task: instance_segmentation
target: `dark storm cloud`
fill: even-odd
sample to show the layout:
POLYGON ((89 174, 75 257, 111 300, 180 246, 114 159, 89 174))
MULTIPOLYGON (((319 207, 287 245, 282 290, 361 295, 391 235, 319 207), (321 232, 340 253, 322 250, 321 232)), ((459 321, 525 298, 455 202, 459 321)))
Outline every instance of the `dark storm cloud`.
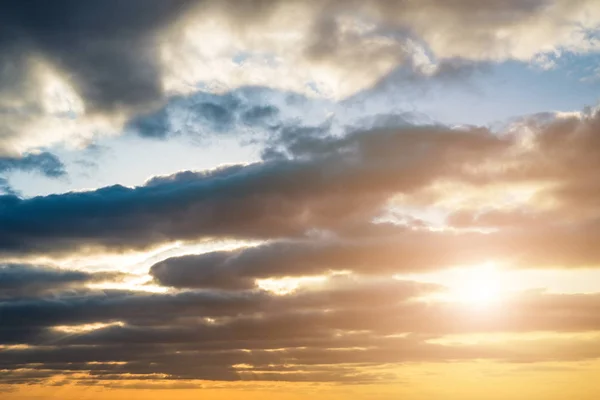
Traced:
POLYGON ((470 179, 460 174, 465 164, 483 159, 491 153, 504 150, 510 142, 479 128, 456 130, 440 126, 429 126, 356 133, 340 138, 295 137, 286 139, 285 146, 294 159, 282 158, 267 162, 226 167, 207 172, 185 172, 168 177, 156 178, 144 186, 133 188, 114 186, 91 191, 22 199, 11 196, 0 197, 0 251, 10 253, 67 251, 80 246, 124 248, 143 247, 168 241, 210 237, 265 238, 303 235, 311 229, 332 229, 348 224, 367 221, 376 216, 389 196, 395 193, 408 193, 445 176, 460 179, 470 179))
MULTIPOLYGON (((160 97, 162 92, 155 35, 185 11, 195 1, 187 0, 163 1, 130 1, 124 2, 116 0, 84 2, 73 0, 62 0, 49 2, 41 0, 27 0, 18 2, 3 1, 0 17, 0 38, 1 70, 8 71, 8 65, 23 65, 14 74, 25 74, 27 60, 32 56, 40 56, 59 68, 74 85, 90 111, 112 111, 121 106, 138 106, 146 104, 160 97)), ((0 87, 4 88, 22 84, 27 76, 3 76, 0 87)))

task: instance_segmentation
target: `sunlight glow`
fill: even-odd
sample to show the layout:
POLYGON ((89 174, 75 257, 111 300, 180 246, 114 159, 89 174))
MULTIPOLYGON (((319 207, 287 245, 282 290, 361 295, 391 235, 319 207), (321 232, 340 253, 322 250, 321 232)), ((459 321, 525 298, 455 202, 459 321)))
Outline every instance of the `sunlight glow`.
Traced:
POLYGON ((328 279, 328 276, 313 276, 309 277, 305 277, 291 278, 293 277, 277 278, 261 279, 256 281, 256 285, 261 289, 271 292, 278 295, 284 295, 292 293, 297 290, 301 286, 322 283, 328 279))
POLYGON ((142 276, 138 276, 121 282, 103 282, 86 285, 91 289, 104 290, 126 290, 153 293, 165 293, 169 291, 169 288, 153 284, 153 278, 147 274, 142 276))
POLYGON ((77 334, 84 333, 113 326, 124 326, 124 323, 119 321, 120 322, 106 323, 96 323, 77 325, 54 326, 52 329, 58 331, 70 334, 77 334))
POLYGON ((470 268, 462 269, 457 281, 452 284, 450 289, 449 298, 453 301, 475 305, 487 305, 498 301, 501 299, 503 288, 503 278, 497 267, 494 263, 489 262, 484 264, 470 268))

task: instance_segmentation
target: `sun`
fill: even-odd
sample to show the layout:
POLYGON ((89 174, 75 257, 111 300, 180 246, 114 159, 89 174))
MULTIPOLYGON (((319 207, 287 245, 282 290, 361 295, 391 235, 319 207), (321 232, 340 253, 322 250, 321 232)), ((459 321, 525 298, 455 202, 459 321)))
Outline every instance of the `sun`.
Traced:
POLYGON ((456 277, 456 281, 452 283, 449 296, 453 301, 475 305, 485 306, 496 302, 500 300, 502 296, 503 282, 502 275, 495 263, 489 262, 478 266, 459 269, 456 277))

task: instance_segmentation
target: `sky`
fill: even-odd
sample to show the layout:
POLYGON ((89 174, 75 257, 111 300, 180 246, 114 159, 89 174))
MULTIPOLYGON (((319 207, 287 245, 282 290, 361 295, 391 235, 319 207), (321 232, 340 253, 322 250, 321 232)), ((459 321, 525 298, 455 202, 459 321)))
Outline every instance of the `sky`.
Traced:
POLYGON ((600 3, 593 0, 247 0, 26 0, 0 0, 0 396, 3 400, 62 399, 295 399, 520 400, 597 399, 600 394, 600 181, 600 3))

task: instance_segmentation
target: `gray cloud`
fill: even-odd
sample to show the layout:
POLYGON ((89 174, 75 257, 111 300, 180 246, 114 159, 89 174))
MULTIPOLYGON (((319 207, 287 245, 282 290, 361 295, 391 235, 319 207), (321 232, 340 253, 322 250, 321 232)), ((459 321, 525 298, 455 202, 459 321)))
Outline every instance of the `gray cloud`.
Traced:
MULTIPOLYGON (((125 129, 147 138, 165 139, 172 135, 183 134, 204 137, 216 134, 224 135, 245 133, 249 139, 253 137, 251 128, 268 128, 268 122, 277 123, 273 117, 277 116, 279 110, 276 104, 288 101, 297 94, 274 91, 266 88, 252 87, 244 87, 222 94, 217 94, 201 91, 185 96, 171 96, 165 106, 149 114, 137 115, 127 123, 125 129)), ((309 102, 307 98, 302 98, 304 102, 309 102)))
MULTIPOLYGON (((528 60, 550 47, 584 49, 587 43, 563 43, 562 20, 577 21, 591 5, 584 1, 574 5, 561 1, 509 2, 499 5, 474 5, 468 1, 455 2, 450 6, 440 1, 391 3, 377 0, 359 3, 333 0, 319 3, 268 1, 243 3, 193 0, 161 1, 131 1, 124 5, 116 0, 84 5, 72 0, 62 0, 51 3, 37 0, 5 5, 0 21, 1 86, 0 113, 3 117, 3 126, 0 130, 0 153, 10 153, 73 138, 86 142, 99 130, 118 130, 123 119, 131 119, 128 127, 150 137, 162 137, 168 125, 164 112, 152 112, 169 100, 164 97, 167 91, 176 104, 181 97, 164 82, 186 80, 187 67, 186 58, 199 43, 184 43, 180 55, 177 49, 188 27, 211 19, 225 22, 233 47, 224 51, 227 64, 240 54, 279 57, 301 68, 323 67, 332 68, 342 79, 346 97, 375 84, 377 90, 399 81, 429 79, 447 81, 478 69, 480 62, 511 58, 528 60), (298 32, 302 37, 294 54, 279 54, 284 42, 261 47, 261 40, 249 40, 253 35, 267 39, 269 29, 282 29, 277 25, 281 17, 296 12, 299 6, 307 23, 298 32), (44 98, 48 70, 65 82, 82 101, 84 107, 66 106, 54 111, 47 103, 62 103, 64 99, 44 98), (515 45, 515 37, 530 31, 521 28, 544 17, 549 20, 550 43, 543 49, 515 45), (47 129, 50 124, 54 133, 42 137, 36 132, 42 127, 47 129), (99 114, 108 118, 103 124, 89 118, 99 114), (475 34, 467 34, 457 26, 475 30, 475 34), (499 39, 497 31, 507 32, 507 36, 499 39), (165 61, 164 49, 174 60, 165 61)), ((235 121, 230 109, 213 102, 196 104, 192 112, 197 123, 215 129, 226 129, 235 121)), ((258 124, 256 117, 262 120, 271 116, 273 109, 265 108, 243 114, 247 124, 258 124)), ((248 79, 226 76, 220 84, 230 88, 255 83, 254 73, 248 79)), ((316 77, 307 75, 294 89, 298 90, 316 77)), ((274 87, 282 87, 274 80, 260 83, 274 87)), ((202 84, 193 78, 185 87, 202 84)), ((534 39, 539 29, 530 29, 534 39)), ((530 37, 527 43, 537 43, 530 37)), ((78 103, 71 98, 67 103, 78 103)), ((199 80, 212 78, 198 76, 199 80)))
POLYGON ((355 278, 335 278, 332 284, 318 289, 304 289, 291 295, 277 296, 261 292, 230 292, 208 291, 150 295, 122 292, 21 301, 0 304, 3 320, 0 330, 1 342, 29 344, 28 348, 4 349, 0 364, 3 382, 32 383, 36 376, 19 376, 22 367, 40 372, 40 378, 76 372, 88 372, 97 380, 134 379, 120 374, 139 374, 140 379, 153 379, 153 374, 168 374, 164 379, 259 380, 362 382, 361 378, 350 379, 354 373, 364 372, 364 381, 395 379, 368 367, 405 362, 446 362, 459 360, 488 359, 509 362, 534 362, 564 360, 584 360, 598 357, 598 353, 589 350, 598 339, 564 339, 551 337, 534 341, 516 338, 497 343, 441 344, 430 341, 449 333, 552 331, 578 332, 599 329, 598 295, 559 295, 540 293, 525 293, 508 300, 503 306, 503 312, 494 318, 477 317, 461 305, 415 302, 414 297, 438 290, 436 286, 402 281, 359 279, 355 278), (66 333, 48 329, 53 326, 93 322, 122 321, 124 325, 107 327, 88 332, 66 333))
MULTIPOLYGON (((329 381, 378 381, 393 378, 375 373, 356 378, 367 367, 404 362, 488 359, 509 362, 533 362, 598 358, 598 353, 588 351, 594 340, 553 338, 531 341, 512 340, 489 344, 440 344, 431 340, 450 334, 502 332, 594 332, 600 330, 598 294, 562 295, 539 292, 522 293, 503 300, 502 311, 489 318, 457 304, 417 300, 442 289, 435 285, 392 280, 386 276, 399 271, 420 271, 449 263, 463 264, 510 255, 524 265, 537 266, 556 259, 568 265, 598 257, 591 238, 595 237, 594 206, 584 201, 573 213, 567 211, 565 199, 551 212, 477 215, 483 225, 502 229, 490 232, 434 232, 412 219, 404 228, 393 224, 372 224, 371 217, 395 193, 414 194, 442 177, 471 185, 549 181, 562 183, 546 194, 562 199, 565 192, 593 160, 597 114, 550 121, 536 128, 531 145, 522 150, 511 136, 496 136, 480 128, 454 129, 434 126, 355 132, 337 138, 322 130, 285 131, 272 142, 270 151, 278 156, 262 163, 232 166, 202 173, 189 171, 151 179, 143 188, 116 187, 23 200, 13 196, 2 196, 4 252, 71 250, 76 244, 133 247, 174 239, 217 236, 279 238, 256 247, 165 259, 149 270, 159 284, 196 289, 162 294, 147 294, 124 291, 75 291, 44 298, 11 298, 0 302, 0 343, 32 345, 3 352, 4 381, 16 383, 34 382, 66 372, 87 371, 99 382, 116 379, 124 373, 137 374, 148 379, 160 372, 170 379, 329 381), (254 279, 315 274, 334 270, 354 270, 350 277, 335 277, 322 287, 308 287, 282 297, 254 288, 254 279), (56 325, 113 324, 96 330, 75 333, 56 330, 56 325), (549 152, 560 163, 540 168, 527 163, 549 152), (516 167, 493 169, 466 168, 509 159, 516 167), (20 375, 21 367, 33 365, 42 375, 20 375), (315 239, 305 231, 317 228, 331 233, 315 239), (573 148, 581 152, 581 164, 573 163, 573 148), (515 148, 524 152, 514 158, 515 148)), ((14 269, 30 283, 69 282, 78 279, 50 271, 14 269)), ((456 227, 472 227, 474 217, 468 214, 448 219, 456 227)), ((7 286, 19 290, 22 280, 12 278, 7 286)))
POLYGON ((67 289, 75 289, 89 283, 115 280, 122 276, 122 273, 104 272, 99 272, 93 273, 82 271, 68 270, 56 268, 21 264, 10 264, 6 265, 0 265, 0 299, 4 298, 13 300, 20 297, 34 297, 46 294, 59 293, 67 289))
MULTIPOLYGON (((23 64, 29 55, 38 54, 56 65, 68 75, 91 110, 113 110, 119 106, 137 106, 162 96, 156 39, 159 33, 175 23, 201 1, 189 0, 140 2, 132 1, 123 4, 115 0, 85 5, 73 0, 60 0, 50 5, 43 1, 30 1, 6 5, 1 22, 0 41, 7 66, 23 64)), ((372 55, 365 55, 364 50, 387 51, 374 45, 361 47, 351 32, 341 23, 348 10, 353 9, 362 15, 374 18, 384 27, 389 25, 391 39, 400 33, 412 31, 415 37, 423 36, 426 42, 431 31, 445 31, 446 27, 442 25, 423 26, 417 17, 428 12, 434 20, 445 17, 464 22, 478 29, 478 34, 471 38, 461 37, 460 42, 473 47, 501 42, 494 34, 497 29, 530 20, 534 16, 546 13, 552 1, 511 2, 491 6, 478 4, 475 8, 470 1, 455 2, 450 6, 440 0, 423 3, 372 1, 363 4, 329 1, 319 5, 310 5, 313 9, 309 15, 315 37, 308 41, 306 52, 312 58, 332 57, 336 62, 378 59, 372 55)), ((240 5, 234 1, 215 6, 229 20, 246 29, 256 29, 283 5, 277 0, 240 5)), ((5 68, 7 76, 3 80, 3 86, 22 91, 28 68, 5 68)), ((206 12, 216 10, 207 6, 206 12)), ((583 3, 577 9, 586 7, 583 3)))
MULTIPOLYGON (((56 2, 28 1, 3 5, 0 22, 0 155, 20 150, 11 140, 24 134, 25 123, 50 114, 65 122, 78 118, 74 109, 54 111, 39 98, 45 67, 65 81, 83 101, 86 116, 119 116, 128 121, 124 129, 148 138, 165 139, 178 134, 222 134, 261 131, 266 144, 262 162, 156 177, 136 188, 117 186, 24 199, 14 193, 0 196, 0 255, 24 257, 81 251, 142 249, 167 242, 219 238, 267 240, 257 247, 169 258, 150 267, 155 283, 171 288, 165 293, 89 289, 88 283, 121 278, 120 274, 84 272, 22 264, 0 265, 0 384, 44 383, 60 375, 66 383, 119 386, 119 382, 187 379, 362 383, 391 382, 397 377, 382 369, 406 362, 446 362, 482 359, 509 362, 564 361, 598 359, 598 338, 557 338, 554 333, 600 332, 599 294, 561 295, 541 292, 519 293, 506 297, 493 317, 447 302, 422 299, 444 289, 440 286, 391 278, 397 272, 420 272, 455 264, 468 264, 510 256, 514 266, 528 267, 596 265, 600 263, 597 178, 600 114, 596 111, 565 117, 544 115, 520 122, 531 135, 496 134, 482 127, 452 128, 434 123, 418 124, 419 115, 397 112, 358 115, 348 127, 328 116, 327 103, 292 93, 247 86, 221 93, 166 94, 167 63, 158 50, 203 13, 222 12, 241 39, 236 52, 262 49, 251 42, 289 2, 208 2, 206 9, 190 11, 199 1, 110 1, 92 3, 62 0, 56 2), (439 203, 440 197, 422 194, 437 184, 482 189, 495 185, 539 184, 540 206, 515 210, 464 209, 447 218, 451 229, 437 232, 411 217, 405 226, 372 222, 394 201, 411 201, 425 208, 439 203), (255 279, 307 276, 342 270, 353 272, 281 296, 256 288, 255 279), (441 344, 446 334, 511 333, 516 338, 499 343, 441 344), (519 333, 547 331, 549 339, 521 340, 519 333), (324 111, 309 122, 310 108, 324 111)), ((544 49, 584 50, 585 43, 565 43, 570 27, 592 2, 542 1, 477 2, 472 0, 383 1, 353 2, 332 0, 318 3, 300 2, 310 10, 301 18, 312 33, 288 50, 301 68, 324 67, 348 82, 351 90, 373 85, 372 92, 397 90, 396 82, 459 81, 491 60, 530 60, 539 51, 536 31, 544 32, 544 49)), ((0 157, 0 176, 14 170, 35 171, 52 178, 66 175, 63 164, 51 153, 0 157)), ((335 105, 351 109, 371 94, 364 91, 335 105)), ((0 182, 10 192, 5 177, 0 182)))
MULTIPOLYGON (((385 304, 394 304, 420 294, 440 290, 437 285, 412 282, 375 280, 367 281, 339 280, 325 290, 309 290, 281 298, 261 290, 231 291, 210 290, 204 291, 191 291, 169 294, 144 294, 121 291, 87 292, 68 294, 50 298, 35 298, 15 299, 2 305, 3 320, 6 328, 45 328, 55 325, 65 325, 104 322, 124 321, 133 325, 153 325, 189 318, 193 321, 195 317, 231 318, 241 315, 250 315, 263 312, 280 313, 292 310, 315 310, 327 306, 338 308, 353 307, 356 296, 363 296, 373 291, 376 286, 380 288, 379 294, 364 302, 364 305, 375 306, 385 304)), ((253 318, 245 323, 252 324, 253 318)))
POLYGON ((285 148, 294 157, 243 166, 231 166, 204 173, 185 172, 168 177, 153 179, 143 186, 134 188, 115 186, 91 191, 24 199, 8 196, 0 197, 0 251, 10 253, 67 251, 80 246, 88 247, 137 248, 172 240, 196 239, 206 237, 267 238, 303 235, 312 229, 333 229, 348 224, 368 221, 379 213, 390 194, 413 191, 445 176, 464 179, 460 172, 464 164, 484 158, 491 152, 502 151, 510 142, 481 129, 455 130, 440 126, 408 127, 396 130, 354 133, 341 138, 303 136, 286 138, 285 148))
POLYGON ((41 152, 43 153, 31 154, 27 154, 21 157, 0 157, 0 173, 4 173, 16 170, 29 171, 37 171, 48 177, 57 177, 64 176, 66 172, 62 163, 55 155, 48 152, 41 152))
POLYGON ((428 271, 459 264, 475 264, 483 262, 491 256, 490 247, 483 234, 469 234, 453 235, 423 231, 419 232, 409 228, 381 226, 373 225, 370 232, 364 232, 359 236, 344 232, 351 237, 290 241, 277 241, 258 246, 230 251, 221 251, 175 257, 161 261, 151 267, 150 273, 160 285, 182 288, 203 288, 248 289, 254 287, 256 279, 295 277, 325 274, 334 271, 352 271, 356 273, 371 275, 428 271))
MULTIPOLYGON (((4 4, 2 15, 0 19, 0 47, 4 55, 3 66, 24 65, 32 55, 38 55, 48 60, 66 74, 86 103, 86 107, 93 111, 112 111, 121 106, 138 106, 157 99, 161 94, 160 74, 156 51, 155 34, 169 24, 189 7, 191 1, 179 0, 168 2, 156 1, 148 2, 132 1, 125 3, 111 0, 98 3, 85 3, 69 0, 61 0, 50 3, 43 1, 30 1, 4 4)), ((15 69, 2 68, 2 71, 15 72, 3 77, 0 85, 21 91, 25 83, 27 67, 15 69)))
POLYGON ((54 154, 47 152, 40 152, 42 153, 28 154, 18 157, 0 157, 0 187, 6 194, 16 194, 11 187, 7 179, 1 176, 14 171, 38 172, 45 176, 52 178, 57 178, 65 176, 66 172, 64 164, 54 154))

